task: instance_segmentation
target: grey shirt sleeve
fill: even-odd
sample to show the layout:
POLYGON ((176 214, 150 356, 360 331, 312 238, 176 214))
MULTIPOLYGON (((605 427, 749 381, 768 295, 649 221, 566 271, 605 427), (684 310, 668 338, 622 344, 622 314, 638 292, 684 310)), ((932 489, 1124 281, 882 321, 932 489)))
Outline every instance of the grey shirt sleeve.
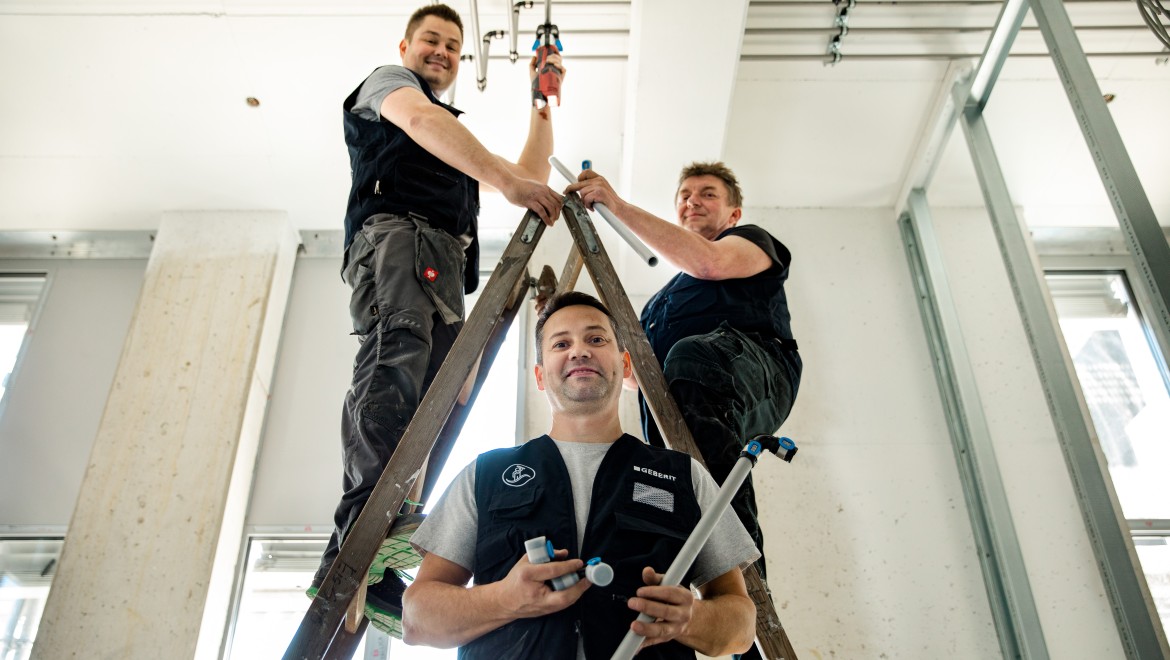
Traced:
POLYGON ((424 521, 412 536, 411 544, 424 555, 432 553, 459 565, 469 571, 473 570, 478 524, 478 515, 475 497, 475 475, 476 461, 471 461, 452 482, 450 486, 428 514, 424 521))
POLYGON ((355 104, 351 111, 363 119, 370 121, 381 121, 380 108, 386 96, 393 91, 405 87, 410 87, 424 92, 414 74, 404 67, 397 65, 387 65, 378 68, 364 81, 359 90, 355 104))
MULTIPOLYGON (((699 587, 733 569, 744 569, 761 556, 753 541, 731 507, 727 507, 724 511, 707 542, 700 551, 694 564, 694 586, 699 587)), ((701 510, 705 513, 713 503, 719 488, 707 470, 692 458, 691 462, 692 480, 694 488, 701 510)))

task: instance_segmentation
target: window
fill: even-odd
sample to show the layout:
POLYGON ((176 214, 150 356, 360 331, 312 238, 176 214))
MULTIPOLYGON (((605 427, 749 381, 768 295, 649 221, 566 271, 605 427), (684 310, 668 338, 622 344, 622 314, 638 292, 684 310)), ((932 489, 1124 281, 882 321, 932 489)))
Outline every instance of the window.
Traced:
MULTIPOLYGON (((225 658, 259 660, 280 659, 303 618, 308 602, 304 594, 310 583, 327 540, 319 536, 266 534, 250 536, 237 598, 236 613, 225 658)), ((520 349, 520 331, 525 325, 522 315, 517 317, 497 355, 490 373, 435 485, 431 500, 436 501, 458 473, 480 453, 494 448, 514 445, 516 440, 520 349)), ((407 658, 423 660, 455 659, 456 651, 406 646, 368 626, 365 639, 354 658, 407 658)), ((470 308, 474 301, 470 296, 467 303, 470 308)))
POLYGON ((50 539, 0 539, 0 625, 4 625, 0 638, 0 660, 27 660, 30 656, 63 543, 60 538, 50 539))
POLYGON ((0 274, 0 402, 4 401, 35 309, 45 282, 45 274, 0 274))
POLYGON ((1107 272, 1049 272, 1046 277, 1060 323, 1123 512, 1133 531, 1134 544, 1164 628, 1170 623, 1170 483, 1165 477, 1170 468, 1170 395, 1165 374, 1132 297, 1123 271, 1107 272))

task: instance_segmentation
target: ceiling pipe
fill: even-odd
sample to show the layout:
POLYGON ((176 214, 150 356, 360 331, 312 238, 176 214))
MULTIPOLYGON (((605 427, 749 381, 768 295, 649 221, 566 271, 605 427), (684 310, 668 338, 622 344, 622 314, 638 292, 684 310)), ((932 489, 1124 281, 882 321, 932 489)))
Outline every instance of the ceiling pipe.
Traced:
POLYGON ((486 52, 486 45, 483 40, 480 28, 478 6, 477 0, 469 0, 470 6, 470 17, 474 63, 476 67, 476 79, 478 88, 481 92, 485 90, 486 86, 487 61, 486 52))

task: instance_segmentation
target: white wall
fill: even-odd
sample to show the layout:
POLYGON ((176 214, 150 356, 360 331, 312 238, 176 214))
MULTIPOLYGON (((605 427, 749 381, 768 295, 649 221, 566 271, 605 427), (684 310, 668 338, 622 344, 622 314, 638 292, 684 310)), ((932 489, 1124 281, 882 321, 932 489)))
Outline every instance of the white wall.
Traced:
POLYGON ((0 525, 64 527, 69 523, 110 386, 142 284, 146 260, 0 260, 0 269, 9 272, 43 272, 49 275, 43 306, 26 341, 25 355, 10 384, 8 401, 0 418, 0 525))
MULTIPOLYGON (((762 225, 782 240, 793 252, 792 274, 787 290, 805 369, 795 410, 780 432, 795 439, 801 450, 792 464, 763 459, 755 474, 774 600, 799 657, 876 658, 999 657, 1000 653, 952 448, 900 234, 890 209, 747 209, 744 221, 762 225)), ((997 248, 983 210, 940 211, 936 221, 975 367, 1052 658, 1119 657, 1122 653, 997 248)), ((653 270, 619 257, 636 308, 673 272, 665 265, 653 270)), ((547 407, 541 395, 531 395, 528 431, 531 437, 547 430, 547 407)), ((627 394, 623 404, 623 426, 638 436, 636 397, 627 394)))
MULTIPOLYGON (((793 273, 788 289, 806 371, 794 413, 783 429, 801 448, 794 464, 763 460, 756 475, 769 556, 769 572, 779 612, 800 657, 877 658, 998 657, 999 653, 955 464, 899 233, 889 210, 749 209, 746 218, 775 232, 794 252, 793 273)), ((1052 657, 1121 657, 1120 647, 991 232, 981 210, 936 210, 936 222, 1052 657)), ((42 261, 54 280, 0 430, 0 524, 67 524, 140 284, 145 261, 42 261)), ((339 414, 356 343, 348 334, 346 287, 338 279, 336 259, 298 260, 249 515, 251 525, 292 525, 326 533, 340 485, 339 414)), ((670 275, 668 269, 639 266, 620 249, 614 252, 636 307, 670 275)), ((568 243, 557 226, 541 248, 531 271, 548 262, 559 273, 568 243)), ((529 381, 527 436, 547 430, 547 405, 529 381)), ((634 397, 626 395, 622 424, 638 434, 634 397)), ((523 371, 531 374, 531 351, 523 371)), ((19 261, 25 271, 38 263, 19 261)))
POLYGON ((332 530, 332 513, 343 488, 340 431, 341 406, 351 378, 353 360, 358 345, 348 315, 349 290, 339 276, 341 258, 302 258, 297 261, 280 350, 273 379, 272 396, 259 452, 257 472, 247 519, 247 525, 295 526, 305 530, 329 534, 332 530))
POLYGON ((1050 654, 1055 658, 1104 658, 1124 655, 1071 482, 987 213, 981 209, 934 209, 935 225, 984 409, 1050 654))

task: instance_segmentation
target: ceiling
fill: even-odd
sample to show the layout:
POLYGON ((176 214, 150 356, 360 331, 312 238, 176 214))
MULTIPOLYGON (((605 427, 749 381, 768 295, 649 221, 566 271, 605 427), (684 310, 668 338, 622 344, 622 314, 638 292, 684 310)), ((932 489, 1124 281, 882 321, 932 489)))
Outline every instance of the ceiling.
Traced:
MULTIPOLYGON (((0 231, 150 229, 167 209, 284 209, 298 229, 339 229, 349 174, 339 115, 341 100, 377 65, 398 62, 397 47, 407 16, 422 0, 316 2, 287 0, 0 1, 0 231)), ((668 214, 675 173, 686 160, 722 157, 741 175, 748 207, 895 207, 934 103, 957 62, 980 54, 1001 6, 991 0, 861 0, 851 9, 839 64, 825 65, 838 7, 830 1, 553 0, 552 20, 559 25, 569 71, 555 116, 557 154, 571 166, 588 157, 635 202, 668 214)), ((1108 204, 1050 59, 1030 16, 995 89, 986 115, 1014 200, 1033 224, 1099 224, 1112 222, 1108 204)), ((1170 225, 1170 63, 1133 3, 1126 0, 1065 0, 1086 52, 1113 54, 1090 59, 1102 90, 1117 96, 1109 106, 1159 219, 1170 225)), ((507 38, 492 41, 485 92, 477 91, 474 62, 464 62, 454 96, 467 124, 491 150, 511 158, 518 154, 527 125, 527 80, 523 63, 509 63, 507 38)), ((954 132, 927 195, 934 206, 969 206, 982 204, 960 131, 954 132)), ((479 0, 481 31, 506 29, 509 1, 479 0)), ((485 200, 484 226, 512 228, 518 217, 497 195, 485 200)), ((520 11, 520 51, 525 57, 543 13, 541 6, 520 11)), ((469 0, 453 0, 452 5, 467 18, 469 0)))

